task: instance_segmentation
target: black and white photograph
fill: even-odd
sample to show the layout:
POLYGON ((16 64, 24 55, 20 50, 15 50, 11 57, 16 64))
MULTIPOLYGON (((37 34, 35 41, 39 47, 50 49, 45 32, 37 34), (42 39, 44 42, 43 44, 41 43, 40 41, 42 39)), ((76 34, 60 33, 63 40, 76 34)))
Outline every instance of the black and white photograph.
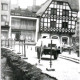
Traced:
POLYGON ((1 78, 0 80, 80 80, 80 42, 79 44, 80 36, 80 10, 80 4, 79 6, 80 0, 1 0, 0 9, 1 18, 0 25, 1 25, 0 32, 1 32, 0 35, 1 40, 0 43, 1 48, 1 52, 0 57, 1 55, 1 61, 0 65, 1 69, 0 68, 1 74, 1 78))

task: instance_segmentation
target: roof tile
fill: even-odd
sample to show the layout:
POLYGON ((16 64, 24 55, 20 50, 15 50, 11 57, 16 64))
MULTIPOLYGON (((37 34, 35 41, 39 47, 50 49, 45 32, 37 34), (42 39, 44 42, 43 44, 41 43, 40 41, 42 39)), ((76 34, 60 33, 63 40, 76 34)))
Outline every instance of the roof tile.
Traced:
POLYGON ((43 13, 47 8, 52 1, 59 1, 68 2, 70 5, 72 10, 77 11, 79 11, 79 0, 47 0, 46 2, 42 4, 41 8, 38 10, 36 14, 38 15, 36 16, 41 16, 43 13))

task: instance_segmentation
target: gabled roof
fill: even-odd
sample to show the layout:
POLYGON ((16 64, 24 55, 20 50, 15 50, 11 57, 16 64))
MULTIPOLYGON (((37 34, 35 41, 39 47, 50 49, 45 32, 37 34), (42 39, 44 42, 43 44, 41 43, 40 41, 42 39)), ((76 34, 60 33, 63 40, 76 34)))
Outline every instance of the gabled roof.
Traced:
POLYGON ((72 10, 75 11, 79 11, 79 0, 47 0, 46 2, 42 4, 41 8, 38 10, 36 14, 38 15, 36 16, 41 16, 43 13, 47 8, 52 1, 59 1, 68 2, 70 5, 72 10))
POLYGON ((38 10, 36 14, 39 16, 41 16, 46 9, 48 7, 52 0, 48 0, 43 4, 42 4, 41 8, 38 10))

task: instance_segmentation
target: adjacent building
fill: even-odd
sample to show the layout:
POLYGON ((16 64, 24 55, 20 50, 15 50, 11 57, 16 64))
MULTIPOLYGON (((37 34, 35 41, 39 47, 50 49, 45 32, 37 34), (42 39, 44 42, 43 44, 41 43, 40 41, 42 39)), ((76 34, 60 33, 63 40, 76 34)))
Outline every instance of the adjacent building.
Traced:
POLYGON ((57 38, 60 42, 62 46, 63 42, 65 45, 72 45, 72 35, 75 34, 76 25, 77 21, 77 16, 79 8, 79 5, 78 0, 47 0, 44 4, 43 3, 41 7, 37 12, 37 14, 36 12, 38 19, 39 17, 39 27, 38 38, 46 36, 50 38, 56 37, 54 38, 57 38))
POLYGON ((9 36, 9 31, 10 25, 9 27, 10 15, 10 0, 1 0, 1 39, 7 39, 9 36))
POLYGON ((12 38, 18 41, 21 39, 25 39, 27 42, 32 43, 30 42, 34 43, 37 42, 38 39, 42 37, 46 36, 50 38, 54 38, 53 37, 57 38, 60 42, 61 46, 63 43, 67 45, 72 45, 72 35, 76 34, 75 33, 77 21, 77 17, 79 9, 79 5, 78 0, 52 0, 48 0, 44 3, 43 3, 40 8, 39 5, 37 8, 36 4, 36 0, 34 0, 33 4, 33 8, 32 6, 31 10, 27 9, 24 10, 20 8, 21 7, 15 8, 16 9, 10 11, 10 1, 8 0, 2 0, 1 3, 2 6, 1 7, 2 10, 1 15, 1 28, 2 38, 8 39, 6 38, 12 38))
POLYGON ((17 41, 22 40, 27 40, 25 41, 29 43, 32 44, 30 43, 35 44, 37 42, 37 38, 38 34, 37 36, 38 32, 38 28, 39 24, 38 26, 39 22, 39 20, 40 19, 36 18, 36 14, 33 12, 27 9, 23 10, 20 8, 16 8, 15 10, 11 10, 10 23, 10 28, 11 32, 10 35, 11 33, 11 38, 17 40, 17 41))
POLYGON ((79 48, 79 36, 80 30, 79 26, 80 18, 79 19, 78 17, 77 22, 75 33, 72 38, 73 40, 72 39, 73 45, 73 47, 74 51, 78 53, 78 56, 80 56, 79 51, 80 51, 79 48))

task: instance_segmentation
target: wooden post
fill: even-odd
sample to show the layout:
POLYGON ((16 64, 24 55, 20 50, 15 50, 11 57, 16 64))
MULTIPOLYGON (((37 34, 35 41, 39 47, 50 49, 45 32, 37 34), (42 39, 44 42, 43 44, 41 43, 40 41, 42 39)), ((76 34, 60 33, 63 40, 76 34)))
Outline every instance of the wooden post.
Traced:
POLYGON ((41 60, 42 48, 42 40, 41 42, 40 52, 39 57, 39 64, 41 60))
POLYGON ((22 41, 22 56, 23 54, 23 39, 22 41))
POLYGON ((9 46, 9 38, 8 40, 8 48, 9 46))
POLYGON ((1 48, 3 46, 2 43, 2 39, 1 42, 1 48))
POLYGON ((51 41, 51 45, 50 48, 51 46, 50 58, 50 69, 52 66, 52 39, 51 41))
POLYGON ((25 47, 26 43, 25 45, 25 38, 24 40, 24 58, 22 59, 28 59, 26 56, 26 45, 25 47))
POLYGON ((16 54, 21 54, 20 51, 20 39, 19 41, 19 52, 16 54))
POLYGON ((50 69, 46 68, 47 71, 55 71, 55 69, 52 69, 52 39, 51 41, 51 45, 50 48, 51 46, 50 58, 50 68, 48 68, 50 69))
POLYGON ((69 47, 69 54, 71 54, 71 47, 69 47))
POLYGON ((14 41, 14 51, 15 49, 15 39, 14 41))
POLYGON ((12 38, 11 40, 11 49, 12 47, 12 38))
POLYGON ((25 38, 24 41, 24 57, 26 57, 25 45, 25 38))
POLYGON ((6 39, 4 40, 5 42, 5 48, 6 46, 6 39))
POLYGON ((19 40, 19 54, 20 52, 20 38, 19 40))
POLYGON ((79 56, 79 51, 77 49, 76 53, 77 51, 77 55, 79 58, 80 54, 79 56))

